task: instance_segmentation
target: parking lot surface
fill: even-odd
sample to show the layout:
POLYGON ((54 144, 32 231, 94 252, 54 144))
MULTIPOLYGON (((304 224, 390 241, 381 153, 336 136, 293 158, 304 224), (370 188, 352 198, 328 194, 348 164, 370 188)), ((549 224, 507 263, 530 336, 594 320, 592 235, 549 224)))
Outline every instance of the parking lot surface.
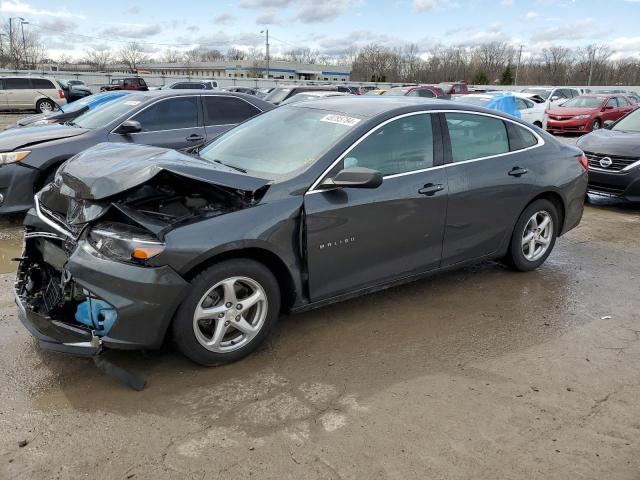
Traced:
MULTIPOLYGON (((133 392, 97 370, 90 360, 43 353, 16 318, 11 273, 0 274, 0 432, 0 478, 209 479, 225 478, 314 479, 564 479, 637 479, 640 468, 640 378, 640 320, 638 294, 640 268, 640 208, 595 198, 587 205, 581 226, 562 237, 545 265, 532 273, 513 273, 493 261, 295 316, 282 318, 265 347, 243 361, 220 368, 200 368, 175 353, 170 344, 160 352, 111 352, 110 359, 144 376, 149 384, 143 392, 133 392)), ((20 243, 19 220, 3 220, 0 226, 0 258, 11 256, 20 243)))

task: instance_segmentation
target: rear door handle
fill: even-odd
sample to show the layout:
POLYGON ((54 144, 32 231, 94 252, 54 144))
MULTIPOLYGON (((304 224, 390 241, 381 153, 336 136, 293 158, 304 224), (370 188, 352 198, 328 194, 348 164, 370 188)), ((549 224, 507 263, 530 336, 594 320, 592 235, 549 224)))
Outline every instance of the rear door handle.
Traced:
POLYGON ((437 184, 429 183, 424 185, 424 187, 418 190, 418 193, 422 195, 428 196, 432 196, 436 193, 443 190, 444 188, 445 187, 441 184, 437 184))
POLYGON ((199 135, 195 134, 193 134, 186 138, 187 141, 193 142, 200 141, 204 140, 204 136, 199 135))
POLYGON ((515 167, 509 171, 508 174, 508 175, 516 177, 519 177, 523 175, 528 173, 528 170, 524 168, 516 167, 515 167))

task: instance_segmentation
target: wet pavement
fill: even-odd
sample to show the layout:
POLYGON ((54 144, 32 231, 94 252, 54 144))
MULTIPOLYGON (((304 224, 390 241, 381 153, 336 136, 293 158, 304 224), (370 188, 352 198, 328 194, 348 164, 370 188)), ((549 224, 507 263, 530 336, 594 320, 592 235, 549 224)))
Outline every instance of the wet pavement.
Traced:
MULTIPOLYGON (((149 383, 144 392, 132 392, 98 371, 89 360, 43 353, 19 323, 11 296, 12 274, 0 276, 0 404, 0 478, 201 479, 267 478, 272 479, 541 479, 594 478, 637 479, 640 471, 640 376, 640 301, 637 296, 640 272, 640 207, 593 198, 579 227, 560 239, 546 265, 532 273, 514 273, 493 261, 281 320, 266 345, 244 361, 218 368, 201 368, 180 357, 170 345, 158 352, 111 352, 111 360, 143 375, 149 383)), ((0 230, 14 240, 20 240, 15 225, 2 223, 0 230)))

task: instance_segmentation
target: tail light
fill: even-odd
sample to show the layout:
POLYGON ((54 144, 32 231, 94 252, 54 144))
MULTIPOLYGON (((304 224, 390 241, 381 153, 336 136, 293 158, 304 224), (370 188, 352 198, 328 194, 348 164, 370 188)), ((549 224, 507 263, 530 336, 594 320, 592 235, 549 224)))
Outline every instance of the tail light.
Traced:
POLYGON ((589 171, 589 165, 588 160, 585 154, 583 153, 579 158, 579 162, 584 169, 585 171, 589 171))
POLYGON ((64 91, 61 89, 58 90, 59 97, 60 99, 64 99, 65 97, 64 91))

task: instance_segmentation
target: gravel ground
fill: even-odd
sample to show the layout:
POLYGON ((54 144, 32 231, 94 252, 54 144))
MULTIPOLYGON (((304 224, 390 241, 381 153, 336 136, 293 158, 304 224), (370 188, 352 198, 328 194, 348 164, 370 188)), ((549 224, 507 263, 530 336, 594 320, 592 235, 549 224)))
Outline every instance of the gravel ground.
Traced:
MULTIPOLYGON (((183 359, 169 346, 157 353, 114 352, 112 360, 145 376, 149 384, 143 392, 132 392, 98 371, 89 360, 51 354, 39 350, 16 317, 10 273, 0 277, 0 421, 0 478, 15 479, 217 479, 240 478, 297 479, 598 479, 637 479, 640 468, 640 377, 640 324, 638 293, 640 265, 640 208, 593 198, 580 226, 559 240, 548 262, 536 272, 515 273, 491 262, 281 320, 269 342, 249 359, 221 368, 200 368, 183 359)), ((3 222, 0 232, 11 232, 14 227, 3 222)))

